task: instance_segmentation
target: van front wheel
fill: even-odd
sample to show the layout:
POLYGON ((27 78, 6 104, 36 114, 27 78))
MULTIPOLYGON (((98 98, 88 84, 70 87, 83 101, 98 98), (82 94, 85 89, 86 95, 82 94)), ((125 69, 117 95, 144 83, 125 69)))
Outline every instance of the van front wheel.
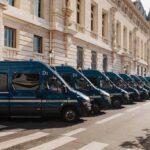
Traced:
POLYGON ((74 109, 76 108, 72 108, 70 107, 68 108, 64 108, 63 110, 62 117, 64 121, 69 122, 74 122, 78 120, 79 118, 78 112, 74 109))

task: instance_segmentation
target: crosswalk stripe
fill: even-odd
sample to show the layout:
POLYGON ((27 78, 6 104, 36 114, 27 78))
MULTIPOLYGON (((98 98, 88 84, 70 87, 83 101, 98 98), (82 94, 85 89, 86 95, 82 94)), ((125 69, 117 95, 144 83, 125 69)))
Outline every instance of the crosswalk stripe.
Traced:
POLYGON ((72 136, 81 132, 86 131, 86 128, 81 128, 74 130, 63 135, 66 136, 72 136))
POLYGON ((4 149, 9 148, 13 146, 27 142, 38 139, 44 137, 48 135, 48 133, 40 132, 36 132, 38 133, 34 133, 26 136, 21 137, 6 141, 0 143, 0 149, 4 149))
POLYGON ((73 141, 77 139, 76 138, 70 137, 66 137, 68 136, 64 137, 61 137, 52 141, 45 143, 36 147, 30 148, 32 149, 27 149, 30 150, 52 150, 64 145, 73 141))
POLYGON ((6 136, 17 133, 24 130, 25 129, 10 129, 12 130, 8 130, 2 131, 0 133, 0 137, 6 136))
POLYGON ((97 142, 92 142, 79 149, 80 150, 93 150, 91 149, 96 150, 103 150, 106 146, 107 148, 108 144, 97 142))
POLYGON ((114 119, 115 119, 123 115, 123 113, 119 113, 115 115, 114 115, 102 120, 96 122, 96 124, 102 124, 114 119))

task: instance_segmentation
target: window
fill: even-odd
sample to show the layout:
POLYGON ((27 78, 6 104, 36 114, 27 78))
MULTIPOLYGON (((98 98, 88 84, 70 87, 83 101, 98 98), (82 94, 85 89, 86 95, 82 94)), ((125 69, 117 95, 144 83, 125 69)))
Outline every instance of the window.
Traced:
POLYGON ((145 67, 144 71, 144 75, 146 78, 147 73, 147 69, 145 67))
POLYGON ((0 73, 0 92, 7 92, 8 90, 8 75, 4 73, 0 73))
POLYGON ((133 39, 132 32, 130 30, 129 37, 129 47, 130 51, 132 51, 132 47, 133 39))
POLYGON ((91 87, 89 82, 84 78, 82 77, 77 77, 79 78, 75 78, 75 89, 80 90, 82 90, 89 91, 91 87))
POLYGON ((88 78, 91 82, 92 83, 96 86, 97 86, 97 78, 91 77, 89 78, 88 78))
POLYGON ((77 49, 77 68, 83 68, 83 48, 78 46, 77 49))
POLYGON ((60 82, 57 77, 53 75, 52 76, 48 76, 46 80, 45 85, 46 89, 50 90, 54 92, 60 93, 64 93, 64 88, 62 82, 61 84, 61 80, 60 82))
POLYGON ((12 6, 16 5, 15 4, 15 0, 8 0, 8 4, 12 6))
POLYGON ((44 0, 35 0, 35 15, 38 17, 42 17, 42 1, 44 0))
POLYGON ((4 37, 5 35, 4 39, 5 37, 5 44, 4 42, 5 46, 15 48, 16 46, 16 30, 8 27, 5 27, 5 32, 4 30, 5 34, 4 37))
POLYGON ((92 50, 91 55, 92 53, 91 58, 91 67, 92 69, 96 69, 97 67, 97 54, 94 50, 93 52, 92 50))
POLYGON ((108 60, 107 55, 103 55, 103 71, 106 72, 107 72, 108 66, 108 60))
POLYGON ((81 0, 77 0, 77 24, 81 24, 81 0))
POLYGON ((100 88, 107 89, 112 89, 113 88, 113 84, 108 80, 100 80, 99 85, 100 83, 99 87, 100 85, 100 88))
POLYGON ((39 74, 22 73, 21 73, 14 73, 12 79, 12 86, 14 90, 25 90, 29 91, 34 90, 38 90, 39 88, 39 74))
POLYGON ((143 51, 144 47, 143 44, 143 40, 141 40, 141 49, 140 56, 142 60, 143 58, 143 51))
POLYGON ((137 69, 137 75, 140 75, 140 66, 138 64, 137 69))
POLYGON ((120 47, 121 43, 121 26, 120 22, 117 22, 116 27, 116 41, 117 45, 119 45, 120 47))
POLYGON ((124 37, 123 42, 123 46, 126 50, 127 48, 127 29, 128 28, 124 27, 123 32, 123 37, 124 37))
POLYGON ((34 52, 41 53, 42 53, 42 37, 38 36, 35 35, 34 38, 34 52))
POLYGON ((108 29, 108 14, 104 11, 102 14, 102 35, 103 37, 107 37, 108 29))
POLYGON ((97 18, 96 10, 96 6, 97 5, 93 4, 91 6, 91 31, 96 32, 96 16, 97 18))
POLYGON ((143 67, 141 67, 141 76, 143 76, 143 67))
POLYGON ((68 85, 72 87, 73 86, 71 81, 72 81, 71 75, 63 75, 62 78, 66 81, 68 85))
POLYGON ((91 31, 95 30, 94 29, 94 5, 91 5, 91 31))

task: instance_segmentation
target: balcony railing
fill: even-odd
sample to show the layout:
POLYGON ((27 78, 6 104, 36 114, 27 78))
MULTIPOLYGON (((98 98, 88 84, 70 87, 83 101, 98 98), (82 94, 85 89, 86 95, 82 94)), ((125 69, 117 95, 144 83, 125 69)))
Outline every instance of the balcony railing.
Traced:
POLYGON ((18 51, 18 50, 14 48, 4 47, 3 50, 3 58, 5 59, 12 60, 17 59, 18 51))

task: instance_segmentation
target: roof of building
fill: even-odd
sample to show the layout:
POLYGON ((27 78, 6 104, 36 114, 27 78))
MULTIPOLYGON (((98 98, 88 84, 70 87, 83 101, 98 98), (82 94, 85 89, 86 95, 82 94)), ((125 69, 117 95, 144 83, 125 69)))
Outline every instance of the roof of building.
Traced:
POLYGON ((141 1, 142 0, 135 0, 133 3, 135 6, 140 12, 145 19, 147 19, 146 11, 145 10, 141 1))

